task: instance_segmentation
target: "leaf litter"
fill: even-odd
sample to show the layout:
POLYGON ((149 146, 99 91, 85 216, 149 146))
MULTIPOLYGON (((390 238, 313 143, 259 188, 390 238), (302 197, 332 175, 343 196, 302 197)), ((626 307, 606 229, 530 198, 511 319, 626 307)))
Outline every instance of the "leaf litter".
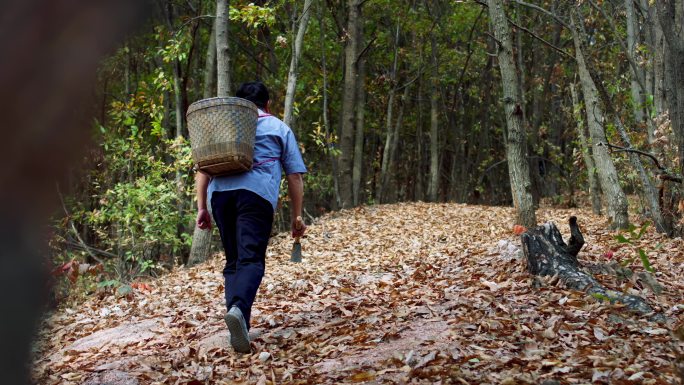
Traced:
MULTIPOLYGON (((92 297, 77 308, 57 310, 44 321, 36 349, 34 378, 40 384, 323 384, 352 383, 537 384, 549 379, 562 383, 667 384, 676 382, 675 363, 681 344, 671 334, 684 320, 684 242, 680 239, 668 239, 649 229, 638 246, 647 251, 662 291, 658 296, 638 279, 621 279, 617 275, 601 274, 596 278, 611 289, 641 295, 669 320, 663 325, 626 312, 617 304, 603 303, 582 293, 567 290, 554 278, 534 278, 527 273, 511 208, 445 204, 407 203, 364 207, 332 213, 313 222, 303 240, 303 263, 289 262, 292 241, 286 233, 273 237, 267 254, 267 270, 253 310, 251 336, 254 353, 242 356, 231 351, 223 318, 222 255, 217 255, 202 266, 179 268, 165 276, 134 288, 127 296, 92 297)), ((601 266, 616 258, 628 259, 637 254, 636 246, 617 244, 604 219, 584 210, 539 209, 539 222, 552 220, 568 235, 567 217, 577 215, 587 243, 578 258, 587 266, 601 266)), ((639 272, 644 269, 635 261, 630 267, 639 272)))

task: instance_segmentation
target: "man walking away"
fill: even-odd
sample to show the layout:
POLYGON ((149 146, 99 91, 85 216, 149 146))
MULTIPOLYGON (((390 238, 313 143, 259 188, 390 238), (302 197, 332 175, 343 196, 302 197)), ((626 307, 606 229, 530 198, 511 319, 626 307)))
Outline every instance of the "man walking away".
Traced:
POLYGON ((252 306, 264 274, 266 249, 272 227, 274 212, 277 204, 282 171, 286 174, 291 206, 292 237, 302 236, 307 228, 297 224, 296 219, 302 213, 303 191, 302 173, 307 172, 293 132, 283 122, 270 114, 270 103, 268 90, 262 82, 249 82, 241 85, 235 96, 252 101, 259 109, 252 170, 239 174, 212 178, 202 173, 196 173, 197 202, 198 206, 197 224, 202 229, 211 229, 211 220, 207 207, 207 199, 210 199, 213 217, 219 230, 227 261, 223 270, 225 282, 225 298, 228 311, 224 318, 230 333, 230 342, 236 352, 251 353, 248 333, 252 306))

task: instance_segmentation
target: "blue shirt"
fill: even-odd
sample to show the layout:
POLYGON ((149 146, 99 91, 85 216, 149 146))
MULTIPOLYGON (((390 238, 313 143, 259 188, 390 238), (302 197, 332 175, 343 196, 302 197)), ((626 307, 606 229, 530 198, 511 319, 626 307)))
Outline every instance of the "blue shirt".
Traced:
POLYGON ((277 205, 283 168, 286 175, 297 173, 305 173, 307 170, 304 164, 295 136, 289 127, 276 117, 259 110, 259 117, 257 124, 252 170, 238 174, 212 178, 208 187, 209 202, 214 191, 229 191, 242 189, 254 192, 271 203, 275 211, 277 205))

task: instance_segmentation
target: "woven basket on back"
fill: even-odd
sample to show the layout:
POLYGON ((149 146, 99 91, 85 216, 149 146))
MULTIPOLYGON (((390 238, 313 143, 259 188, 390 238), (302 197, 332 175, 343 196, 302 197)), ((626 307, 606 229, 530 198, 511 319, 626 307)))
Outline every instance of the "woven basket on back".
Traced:
POLYGON ((198 169, 212 176, 233 174, 249 170, 252 166, 253 152, 258 114, 257 106, 248 100, 235 97, 218 97, 201 100, 191 104, 186 115, 192 150, 193 159, 198 169))

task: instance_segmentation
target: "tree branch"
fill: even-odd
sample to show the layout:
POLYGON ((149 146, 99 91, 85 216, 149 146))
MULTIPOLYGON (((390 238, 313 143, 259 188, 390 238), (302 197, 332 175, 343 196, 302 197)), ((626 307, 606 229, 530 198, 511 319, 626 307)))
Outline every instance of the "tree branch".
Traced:
POLYGON ((683 183, 683 178, 670 174, 660 163, 656 157, 652 154, 641 150, 614 145, 606 142, 607 143, 600 143, 597 145, 605 145, 610 148, 616 150, 612 152, 625 152, 638 154, 638 155, 650 158, 658 169, 659 171, 657 174, 658 179, 672 181, 678 183, 683 183))
POLYGON ((56 185, 58 195, 60 199, 61 204, 65 214, 70 225, 70 228, 77 239, 79 243, 84 250, 88 252, 89 256, 101 264, 104 264, 104 261, 99 258, 93 253, 89 247, 83 240, 78 233, 78 232, 74 225, 64 201, 63 196, 59 187, 59 184, 56 185))
POLYGON ((545 40, 526 28, 519 25, 514 22, 510 19, 507 18, 510 24, 529 34, 529 35, 538 40, 544 44, 565 56, 573 60, 574 60, 574 56, 573 56, 566 52, 562 49, 545 40))
MULTIPOLYGON (((510 18, 506 17, 508 23, 525 32, 537 40, 560 53, 565 56, 573 60, 574 60, 574 56, 566 52, 562 49, 556 46, 537 35, 530 30, 517 24, 510 18)), ((475 2, 485 7, 488 7, 488 4, 480 0, 475 0, 475 2)), ((494 38, 498 45, 501 45, 499 41, 494 38)), ((525 5, 528 3, 521 3, 521 5, 525 5)), ((490 33, 486 35, 488 35, 493 38, 490 33)), ((565 26, 567 24, 561 23, 565 26)))
POLYGON ((458 80, 456 84, 460 87, 461 85, 466 71, 473 53, 472 46, 473 37, 475 29, 478 24, 481 17, 484 13, 484 8, 482 8, 476 19, 471 27, 469 34, 467 50, 468 53, 466 58, 465 63, 462 69, 458 80))
MULTIPOLYGON (((119 256, 113 253, 96 248, 86 244, 80 242, 66 241, 66 244, 77 248, 85 251, 89 253, 96 253, 103 256, 113 258, 119 258, 119 256)), ((99 263, 103 263, 99 260, 98 261, 99 263)))
MULTIPOLYGON (((641 75, 637 64, 632 54, 629 50, 624 41, 620 38, 616 36, 616 39, 619 43, 624 53, 625 53, 631 68, 632 68, 634 77, 644 95, 648 95, 648 91, 645 86, 644 80, 641 75)), ((588 0, 592 7, 599 11, 602 15, 608 22, 611 28, 614 32, 618 30, 613 19, 608 13, 593 0, 588 0)))
POLYGON ((564 27, 568 29, 570 28, 567 23, 558 16, 552 12, 549 11, 539 6, 532 4, 527 3, 520 0, 514 0, 517 4, 533 9, 542 13, 554 19, 555 20, 564 27))

